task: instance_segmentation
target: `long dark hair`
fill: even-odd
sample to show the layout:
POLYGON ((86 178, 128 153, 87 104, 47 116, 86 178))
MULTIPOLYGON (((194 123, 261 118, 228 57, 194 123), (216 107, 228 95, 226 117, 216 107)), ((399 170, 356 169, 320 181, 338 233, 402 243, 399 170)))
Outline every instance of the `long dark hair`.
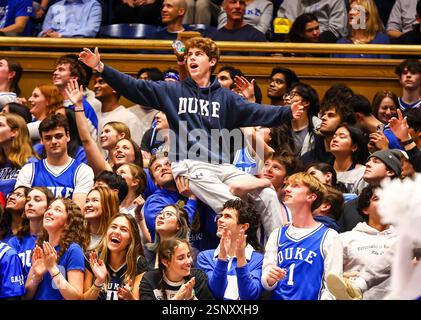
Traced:
POLYGON ((318 23, 318 19, 314 14, 310 13, 304 13, 297 17, 294 21, 289 32, 288 37, 289 41, 292 42, 308 42, 303 35, 304 32, 306 27, 306 24, 313 21, 317 21, 318 23))
MULTIPOLYGON (((187 239, 171 238, 162 241, 158 249, 158 259, 159 263, 158 267, 160 271, 161 275, 159 285, 159 287, 165 300, 169 299, 168 298, 165 290, 163 277, 164 275, 164 270, 166 270, 166 266, 161 261, 164 260, 170 261, 172 258, 177 247, 181 244, 186 244, 192 253, 192 248, 190 243, 187 239)), ((183 279, 187 281, 191 279, 193 275, 189 275, 183 279)))

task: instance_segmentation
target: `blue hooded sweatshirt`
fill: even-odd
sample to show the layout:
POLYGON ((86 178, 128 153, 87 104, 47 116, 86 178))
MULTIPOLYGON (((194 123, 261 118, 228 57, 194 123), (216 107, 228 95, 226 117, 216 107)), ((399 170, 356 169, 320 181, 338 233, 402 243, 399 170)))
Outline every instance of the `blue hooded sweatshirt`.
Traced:
MULTIPOLYGON (((290 107, 268 106, 249 102, 239 95, 227 89, 221 87, 216 77, 212 77, 210 87, 200 88, 193 79, 189 77, 182 81, 177 82, 153 81, 138 80, 128 75, 122 73, 106 65, 102 74, 106 82, 124 97, 136 103, 162 111, 166 114, 171 131, 170 138, 170 148, 169 157, 171 161, 177 161, 188 159, 214 163, 230 163, 230 135, 226 130, 233 134, 241 136, 240 127, 259 126, 272 127, 291 121, 292 115, 290 107), (233 128, 238 131, 232 132, 233 128)), ((235 141, 235 143, 242 143, 242 138, 235 141)))

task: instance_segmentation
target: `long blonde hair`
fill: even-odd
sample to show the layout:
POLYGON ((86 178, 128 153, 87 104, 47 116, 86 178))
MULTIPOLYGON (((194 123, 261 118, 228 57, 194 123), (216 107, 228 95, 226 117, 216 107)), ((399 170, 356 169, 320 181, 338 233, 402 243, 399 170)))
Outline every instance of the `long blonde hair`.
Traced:
MULTIPOLYGON (((365 23, 365 27, 363 27, 364 32, 367 38, 367 43, 372 41, 376 37, 377 33, 383 33, 385 30, 383 23, 379 15, 377 7, 373 0, 350 0, 349 2, 350 4, 355 3, 359 5, 365 12, 366 19, 365 23)), ((349 36, 352 36, 353 30, 352 26, 349 33, 349 36)))
POLYGON ((13 167, 17 168, 21 168, 24 164, 28 162, 29 158, 33 157, 38 158, 38 156, 34 150, 31 141, 27 125, 24 119, 20 116, 16 114, 10 113, 5 113, 1 112, 0 115, 6 118, 6 123, 12 130, 17 129, 17 133, 15 137, 11 140, 11 146, 9 154, 6 155, 3 149, 4 148, 0 148, 0 163, 5 163, 7 159, 8 159, 13 167))
MULTIPOLYGON (((140 231, 137 223, 133 216, 129 214, 119 214, 113 217, 107 227, 107 230, 111 225, 111 224, 116 218, 120 217, 124 217, 129 223, 130 227, 129 234, 130 232, 131 241, 126 249, 126 257, 127 269, 124 275, 124 283, 128 283, 129 280, 134 280, 136 276, 137 268, 137 261, 140 256, 144 257, 144 252, 140 236, 140 231)), ((108 247, 108 239, 105 233, 98 247, 99 249, 99 258, 107 264, 105 265, 109 265, 110 261, 110 255, 108 247)), ((106 288, 110 280, 108 273, 105 280, 106 288)))

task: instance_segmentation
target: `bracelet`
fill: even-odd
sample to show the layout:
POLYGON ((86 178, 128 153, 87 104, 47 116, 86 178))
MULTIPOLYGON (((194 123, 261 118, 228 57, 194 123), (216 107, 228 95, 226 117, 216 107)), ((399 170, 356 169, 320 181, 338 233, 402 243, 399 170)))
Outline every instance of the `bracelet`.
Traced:
POLYGON ((95 69, 100 65, 101 61, 100 59, 97 64, 92 68, 95 69))
POLYGON ((60 274, 62 273, 59 271, 57 273, 50 277, 52 278, 52 279, 59 275, 60 274))
POLYGON ((103 282, 101 285, 96 285, 95 281, 94 280, 93 284, 96 288, 101 289, 103 288, 104 284, 103 282))
POLYGON ((82 108, 83 109, 74 109, 74 112, 82 112, 86 111, 82 108))
POLYGON ((411 138, 405 141, 403 141, 400 143, 402 146, 406 146, 414 142, 415 141, 411 138))

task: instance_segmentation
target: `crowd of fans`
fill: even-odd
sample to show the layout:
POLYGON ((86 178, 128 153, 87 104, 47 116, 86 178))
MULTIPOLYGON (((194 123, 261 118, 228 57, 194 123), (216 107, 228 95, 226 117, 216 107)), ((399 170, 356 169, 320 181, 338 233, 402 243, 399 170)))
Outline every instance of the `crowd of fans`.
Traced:
MULTIPOLYGON (((191 30, 195 30, 217 41, 276 41, 320 43, 389 44, 420 44, 420 34, 421 4, 415 0, 391 0, 387 1, 373 0, 283 0, 279 1, 261 0, 123 0, 116 1, 107 0, 40 0, 36 1, 26 0, 1 0, 0 5, 0 30, 3 35, 51 37, 102 37, 107 35, 100 31, 101 26, 116 24, 145 24, 157 28, 146 33, 142 37, 152 39, 176 39, 179 32, 191 30)), ((389 55, 355 54, 334 54, 335 57, 389 58, 389 55)))
MULTIPOLYGON (((220 51, 211 39, 198 37, 186 41, 185 56, 177 55, 178 69, 159 70, 155 67, 140 69, 136 77, 126 75, 104 64, 98 50, 85 49, 78 55, 66 54, 57 60, 50 84, 38 84, 27 99, 21 96, 19 85, 23 70, 19 62, 3 57, 0 62, 0 298, 115 300, 180 300, 203 299, 245 300, 276 299, 288 300, 401 298, 391 290, 391 263, 403 250, 399 229, 381 218, 381 211, 377 205, 385 180, 411 180, 421 168, 421 61, 407 58, 395 68, 401 88, 399 96, 388 90, 376 92, 372 102, 343 84, 332 84, 323 97, 310 85, 302 82, 293 70, 276 66, 268 77, 269 86, 266 93, 272 105, 261 105, 263 92, 254 81, 232 66, 217 67, 220 51), (120 106, 120 95, 134 102, 134 106, 120 106), (91 76, 95 86, 88 88, 91 76)), ((237 20, 237 15, 243 21, 245 2, 226 0, 223 5, 226 16, 225 26, 213 34, 226 38, 238 29, 249 35, 251 26, 237 20)), ((97 1, 64 1, 47 7, 43 0, 38 10, 51 14, 56 13, 55 5, 87 5, 93 13, 97 1)), ((350 13, 365 5, 376 25, 380 21, 372 1, 350 1, 350 13)), ((420 243, 405 241, 411 252, 405 263, 417 271, 420 243)), ((376 35, 365 30, 350 33, 346 41, 363 42, 376 35)), ((153 9, 153 3, 132 0, 122 3, 126 8, 153 9)), ((294 2, 284 0, 278 11, 301 15, 294 2)), ((329 39, 343 34, 329 24, 327 28, 316 28, 329 39)), ((183 0, 164 0, 162 11, 163 17, 183 0)), ((318 8, 345 8, 343 1, 329 1, 318 8)), ((65 35, 59 31, 49 29, 43 36, 65 35)), ((249 3, 257 8, 263 1, 254 0, 249 3)), ((420 297, 421 292, 414 290, 412 299, 420 297)), ((313 15, 305 13, 311 26, 313 15)))

